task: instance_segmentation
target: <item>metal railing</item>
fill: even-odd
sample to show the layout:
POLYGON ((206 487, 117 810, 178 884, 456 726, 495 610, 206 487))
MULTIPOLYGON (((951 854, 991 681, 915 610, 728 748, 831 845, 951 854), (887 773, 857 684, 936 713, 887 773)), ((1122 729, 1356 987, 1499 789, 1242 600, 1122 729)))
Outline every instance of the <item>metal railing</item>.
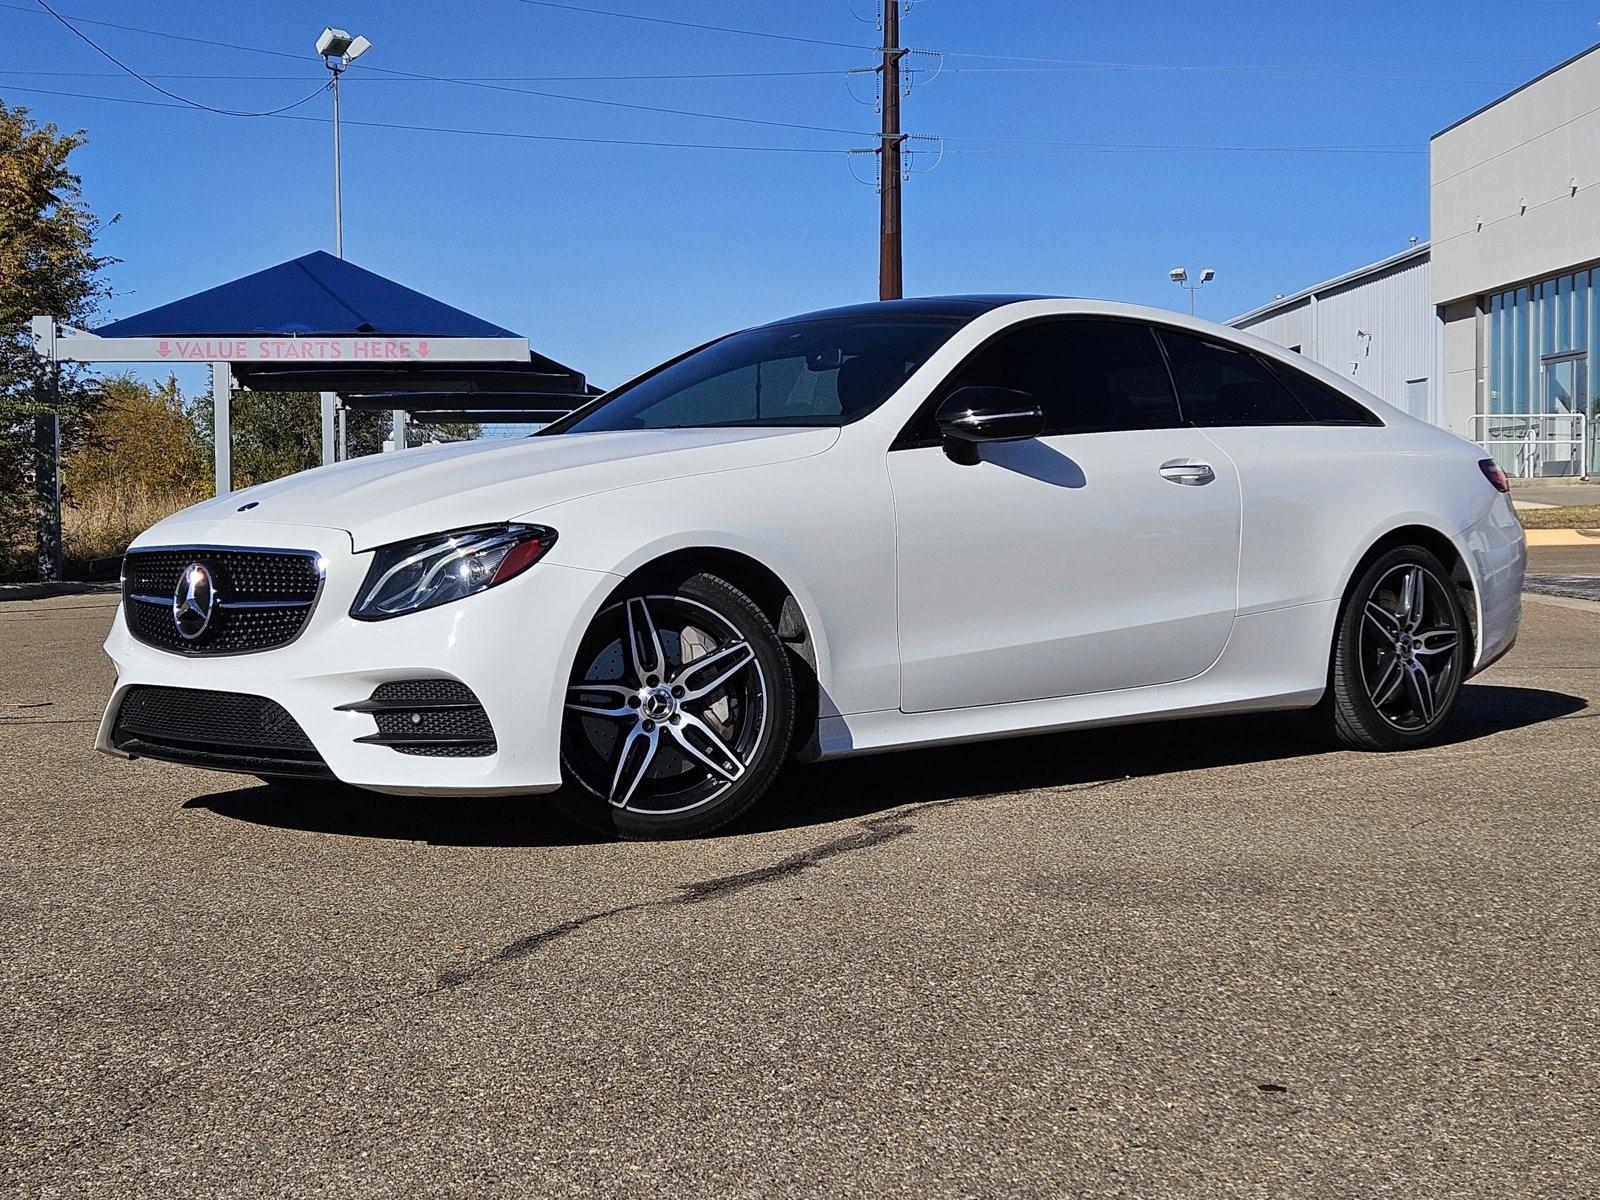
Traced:
POLYGON ((1593 449, 1589 443, 1591 432, 1600 432, 1600 420, 1591 425, 1584 413, 1518 414, 1475 414, 1472 419, 1473 440, 1487 452, 1509 476, 1527 479, 1563 477, 1586 477, 1593 449))

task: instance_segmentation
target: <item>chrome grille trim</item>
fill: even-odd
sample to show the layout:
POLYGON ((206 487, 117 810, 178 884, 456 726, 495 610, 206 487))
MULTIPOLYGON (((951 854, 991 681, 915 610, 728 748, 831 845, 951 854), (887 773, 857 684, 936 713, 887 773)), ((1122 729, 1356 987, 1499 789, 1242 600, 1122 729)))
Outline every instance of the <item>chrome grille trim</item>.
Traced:
POLYGON ((125 554, 122 576, 124 617, 130 633, 136 640, 160 650, 186 657, 223 657, 266 652, 292 644, 305 632, 327 581, 324 556, 318 551, 294 548, 203 544, 140 546, 125 554), (227 623, 203 641, 185 642, 172 627, 171 635, 153 609, 171 610, 173 599, 146 589, 132 590, 156 575, 177 574, 188 561, 199 562, 227 582, 227 590, 216 600, 216 609, 248 624, 237 627, 231 638, 227 623))

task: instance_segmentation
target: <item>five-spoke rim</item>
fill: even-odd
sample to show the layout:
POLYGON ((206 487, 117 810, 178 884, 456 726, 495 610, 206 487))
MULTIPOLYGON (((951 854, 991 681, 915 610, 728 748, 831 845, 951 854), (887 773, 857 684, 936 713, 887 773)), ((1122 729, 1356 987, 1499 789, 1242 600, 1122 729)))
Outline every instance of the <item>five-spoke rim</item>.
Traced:
POLYGON ((577 782, 618 809, 661 815, 686 811, 711 802, 742 778, 759 750, 767 724, 767 688, 754 647, 726 617, 707 605, 680 595, 633 596, 604 610, 596 620, 567 691, 566 710, 573 717, 564 726, 563 758, 577 782))
POLYGON ((1424 565, 1403 562, 1382 575, 1363 602, 1359 650, 1364 688, 1377 713, 1398 730, 1416 731, 1432 726, 1447 703, 1459 676, 1461 635, 1446 584, 1424 565))

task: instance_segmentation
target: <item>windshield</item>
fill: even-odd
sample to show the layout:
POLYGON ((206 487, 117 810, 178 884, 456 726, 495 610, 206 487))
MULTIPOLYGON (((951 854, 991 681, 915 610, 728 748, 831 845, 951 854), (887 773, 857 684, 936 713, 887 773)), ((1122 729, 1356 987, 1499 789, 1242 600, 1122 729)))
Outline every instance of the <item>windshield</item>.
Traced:
POLYGON ((552 433, 744 426, 839 426, 862 418, 883 403, 965 320, 958 317, 836 317, 761 327, 730 335, 668 364, 613 392, 596 407, 551 425, 545 432, 552 433))

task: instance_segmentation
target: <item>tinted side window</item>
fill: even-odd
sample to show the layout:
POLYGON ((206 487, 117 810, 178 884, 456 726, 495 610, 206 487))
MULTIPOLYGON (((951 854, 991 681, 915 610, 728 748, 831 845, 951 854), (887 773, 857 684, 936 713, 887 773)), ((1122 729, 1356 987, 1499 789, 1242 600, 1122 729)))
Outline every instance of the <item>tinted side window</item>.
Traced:
POLYGON ((1312 422, 1312 415, 1286 388, 1268 366, 1248 351, 1174 331, 1163 330, 1160 335, 1166 348, 1185 417, 1196 426, 1224 426, 1306 424, 1312 422))
POLYGON ((1034 322, 1001 334, 956 371, 939 393, 942 397, 959 387, 977 385, 1009 388, 1028 392, 1038 399, 1046 415, 1046 434, 1054 434, 1171 427, 1181 424, 1175 399, 1152 329, 1131 322, 1072 320, 1034 322))
POLYGON ((1377 425, 1383 424, 1373 413, 1336 390, 1288 366, 1275 362, 1270 364, 1273 371, 1316 422, 1328 424, 1354 424, 1377 425))

